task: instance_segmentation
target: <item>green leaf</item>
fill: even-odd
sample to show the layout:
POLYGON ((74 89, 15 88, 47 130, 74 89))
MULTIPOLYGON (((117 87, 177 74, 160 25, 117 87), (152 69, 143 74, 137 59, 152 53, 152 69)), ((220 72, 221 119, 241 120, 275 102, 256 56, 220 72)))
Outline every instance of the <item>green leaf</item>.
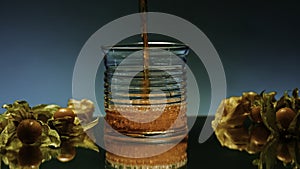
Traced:
POLYGON ((8 151, 7 150, 2 158, 3 163, 6 165, 10 165, 11 160, 12 161, 15 161, 17 157, 18 154, 16 150, 13 151, 9 150, 8 151))
POLYGON ((12 149, 16 148, 14 144, 9 144, 17 137, 14 137, 15 133, 16 133, 16 129, 13 123, 14 122, 9 122, 7 125, 2 131, 0 135, 0 148, 8 149, 12 148, 12 149))
POLYGON ((83 138, 84 139, 73 142, 74 146, 76 147, 80 147, 93 150, 94 151, 99 152, 99 148, 98 147, 93 140, 92 141, 86 133, 85 135, 84 133, 83 138))
POLYGON ((70 122, 71 121, 67 119, 70 117, 63 117, 65 118, 54 119, 56 120, 51 120, 49 121, 49 125, 55 129, 60 135, 65 137, 66 138, 71 137, 75 137, 80 135, 85 132, 80 124, 76 125, 75 124, 70 122))
POLYGON ((277 149, 278 143, 277 139, 272 139, 272 140, 268 142, 265 146, 263 150, 260 154, 260 159, 258 163, 258 168, 260 169, 264 169, 265 166, 265 169, 273 169, 277 160, 276 157, 277 153, 277 149))
POLYGON ((55 105, 53 104, 49 105, 45 104, 40 104, 35 106, 32 108, 32 112, 33 111, 37 113, 40 111, 46 112, 44 111, 48 112, 53 115, 57 110, 61 108, 59 105, 55 105))
POLYGON ((23 144, 22 143, 17 137, 15 134, 14 136, 10 137, 9 142, 8 141, 6 148, 4 149, 14 151, 20 149, 18 148, 22 147, 23 144))
POLYGON ((11 118, 15 121, 19 121, 19 122, 23 119, 34 118, 28 103, 25 101, 16 101, 12 104, 4 104, 2 107, 8 110, 3 114, 9 119, 10 118, 11 118))
POLYGON ((0 114, 0 134, 2 132, 4 128, 8 125, 8 121, 6 117, 4 117, 6 116, 2 114, 1 116, 0 114))
POLYGON ((293 107, 293 101, 291 97, 289 96, 287 90, 282 97, 278 100, 276 106, 276 110, 277 110, 284 107, 293 107))
POLYGON ((261 111, 261 115, 263 122, 268 129, 274 134, 278 132, 279 130, 277 125, 276 124, 276 114, 273 101, 274 99, 274 95, 265 94, 263 97, 262 103, 263 105, 263 109, 261 111))
POLYGON ((7 143, 10 136, 8 133, 8 127, 5 127, 3 131, 1 132, 0 137, 0 147, 1 149, 6 147, 6 143, 7 143))
POLYGON ((55 149, 47 147, 40 147, 41 153, 42 151, 43 161, 48 161, 52 159, 52 158, 56 158, 59 154, 60 153, 59 149, 55 149))
POLYGON ((44 122, 46 122, 50 119, 53 118, 54 113, 59 109, 61 108, 60 106, 52 104, 53 105, 41 104, 40 105, 34 106, 32 109, 33 114, 35 114, 36 119, 40 120, 44 122))
POLYGON ((59 147, 61 143, 60 135, 58 134, 56 130, 51 129, 48 125, 44 124, 41 126, 43 127, 43 131, 41 141, 41 147, 47 147, 51 146, 55 147, 59 147))
POLYGON ((19 107, 24 109, 25 111, 29 112, 31 109, 28 103, 29 102, 27 102, 23 100, 21 101, 16 101, 12 104, 16 107, 19 107))
POLYGON ((299 92, 298 88, 295 88, 292 93, 292 95, 294 98, 298 98, 299 96, 299 92))

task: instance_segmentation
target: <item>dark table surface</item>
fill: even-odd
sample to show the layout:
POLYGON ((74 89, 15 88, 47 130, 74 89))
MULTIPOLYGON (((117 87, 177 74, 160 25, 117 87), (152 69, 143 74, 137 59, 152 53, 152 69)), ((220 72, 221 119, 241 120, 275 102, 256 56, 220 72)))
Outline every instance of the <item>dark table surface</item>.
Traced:
MULTIPOLYGON (((187 166, 184 168, 193 169, 205 168, 214 169, 220 168, 243 169, 253 169, 258 168, 251 163, 254 159, 258 158, 258 154, 251 155, 246 152, 234 150, 232 150, 226 147, 222 147, 214 134, 205 142, 201 144, 198 141, 199 136, 203 125, 207 117, 197 117, 196 121, 189 133, 188 142, 188 150, 187 148, 188 159, 187 166)), ((92 150, 81 148, 77 148, 76 151, 77 152, 75 158, 69 162, 63 163, 54 158, 48 161, 43 162, 40 166, 41 169, 78 169, 76 168, 102 169, 107 168, 105 165, 105 150, 100 148, 100 152, 96 152, 92 150)), ((10 168, 3 164, 3 161, 1 168, 10 168)), ((281 166, 276 166, 276 168, 283 168, 281 164, 281 166)))

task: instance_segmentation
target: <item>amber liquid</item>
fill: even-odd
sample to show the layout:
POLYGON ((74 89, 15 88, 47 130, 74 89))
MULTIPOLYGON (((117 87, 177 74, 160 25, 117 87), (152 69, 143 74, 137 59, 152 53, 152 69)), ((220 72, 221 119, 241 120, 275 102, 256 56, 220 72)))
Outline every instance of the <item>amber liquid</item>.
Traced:
POLYGON ((146 16, 147 8, 147 0, 139 0, 139 12, 141 13, 142 31, 141 38, 142 36, 143 48, 143 84, 142 89, 143 87, 143 92, 144 96, 143 97, 144 101, 149 103, 150 84, 149 77, 149 53, 148 49, 149 45, 148 42, 147 23, 147 14, 146 16))
POLYGON ((149 109, 150 106, 137 107, 133 106, 128 106, 124 105, 124 106, 117 105, 119 109, 123 110, 121 115, 115 106, 110 106, 110 108, 106 110, 107 115, 106 116, 106 120, 109 125, 115 130, 121 133, 137 137, 143 137, 148 135, 165 133, 169 133, 186 134, 187 126, 187 119, 186 114, 187 108, 185 102, 182 103, 172 104, 165 107, 160 105, 152 106, 150 110, 149 109))

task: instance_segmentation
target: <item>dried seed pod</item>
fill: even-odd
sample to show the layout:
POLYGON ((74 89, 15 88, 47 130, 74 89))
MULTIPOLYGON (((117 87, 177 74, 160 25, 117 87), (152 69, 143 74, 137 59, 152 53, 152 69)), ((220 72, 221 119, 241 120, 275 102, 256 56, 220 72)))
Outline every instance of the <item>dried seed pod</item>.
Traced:
POLYGON ((295 111, 288 107, 286 107, 279 109, 276 113, 276 119, 279 124, 284 128, 282 129, 288 129, 289 126, 292 121, 296 115, 295 111))
POLYGON ((21 141, 23 143, 28 144, 32 144, 36 142, 38 140, 42 133, 42 128, 41 124, 37 121, 33 119, 26 119, 21 121, 17 128, 17 136, 21 141))
POLYGON ((69 122, 73 123, 76 115, 75 115, 74 111, 70 108, 61 108, 57 110, 54 114, 54 119, 64 118, 69 119, 69 122))

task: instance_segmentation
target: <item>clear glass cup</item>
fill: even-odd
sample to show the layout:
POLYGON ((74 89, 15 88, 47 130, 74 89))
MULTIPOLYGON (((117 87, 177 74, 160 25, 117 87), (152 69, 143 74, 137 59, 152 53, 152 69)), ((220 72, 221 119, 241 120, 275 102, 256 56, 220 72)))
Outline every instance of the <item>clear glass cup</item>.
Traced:
POLYGON ((187 120, 186 113, 187 109, 186 96, 186 60, 189 49, 186 45, 169 42, 149 42, 149 47, 145 49, 141 43, 137 43, 104 47, 103 50, 105 53, 105 88, 105 121, 111 126, 111 130, 113 130, 128 136, 135 137, 144 137, 158 135, 162 136, 186 134, 187 130, 187 120), (149 59, 146 65, 144 60, 145 52, 149 55, 149 59))

